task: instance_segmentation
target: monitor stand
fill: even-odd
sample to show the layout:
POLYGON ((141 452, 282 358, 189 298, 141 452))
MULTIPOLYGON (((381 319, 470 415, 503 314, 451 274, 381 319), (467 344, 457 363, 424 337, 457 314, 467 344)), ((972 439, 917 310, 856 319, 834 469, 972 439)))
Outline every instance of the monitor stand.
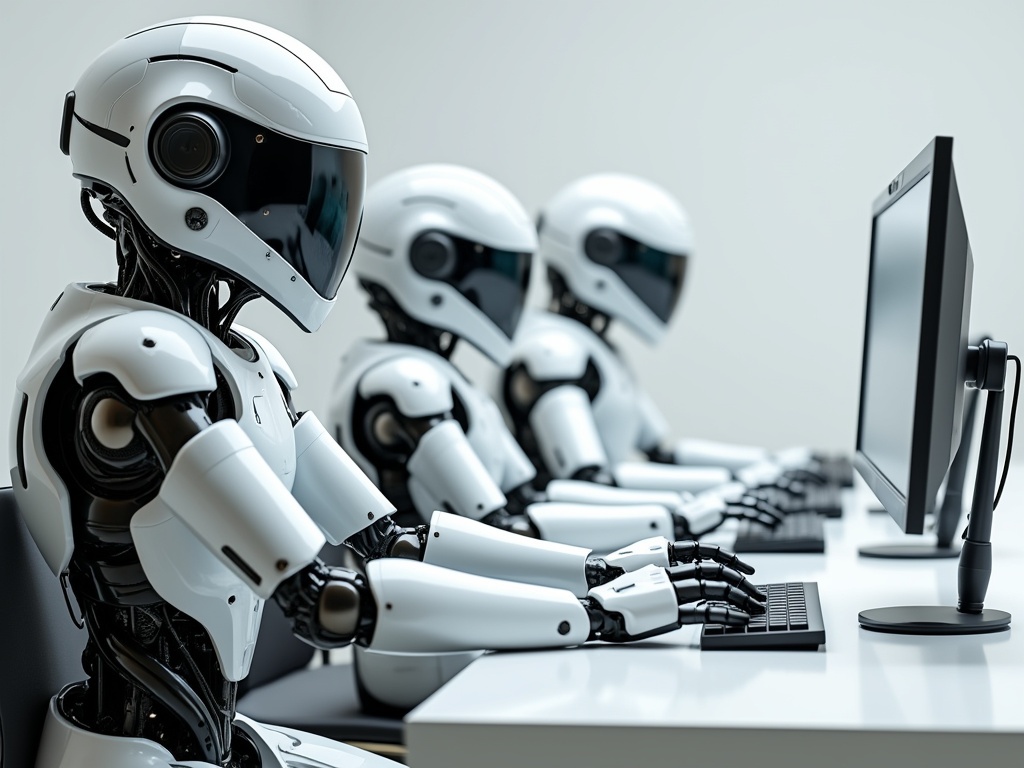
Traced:
POLYGON ((962 496, 967 473, 969 455, 976 417, 978 394, 976 389, 967 389, 961 442, 949 471, 942 503, 935 515, 936 540, 934 544, 917 542, 909 543, 891 543, 863 546, 858 550, 862 557, 892 559, 938 559, 959 557, 960 547, 954 544, 958 522, 962 514, 962 496))
POLYGON ((979 347, 969 347, 968 372, 975 372, 973 387, 986 390, 986 406, 972 506, 961 552, 958 573, 958 606, 912 606, 874 609, 862 611, 859 616, 861 626, 869 630, 901 634, 924 635, 955 635, 989 633, 1009 629, 1011 615, 1005 611, 983 608, 991 573, 991 531, 998 464, 1006 366, 1008 357, 1006 344, 985 340, 979 347))

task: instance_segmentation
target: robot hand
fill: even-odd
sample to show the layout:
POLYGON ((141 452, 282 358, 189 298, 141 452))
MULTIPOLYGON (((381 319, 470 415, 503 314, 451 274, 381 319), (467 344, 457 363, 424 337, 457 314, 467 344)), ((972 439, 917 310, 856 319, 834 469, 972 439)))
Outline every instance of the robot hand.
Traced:
POLYGON ((619 575, 621 571, 630 572, 649 565, 672 567, 706 561, 710 561, 743 574, 749 575, 754 573, 754 568, 740 559, 737 555, 717 545, 700 543, 694 540, 688 540, 671 542, 663 537, 652 537, 640 541, 611 553, 599 559, 609 568, 607 578, 599 582, 592 582, 591 586, 598 586, 619 575))
POLYGON ((613 642, 622 642, 654 636, 686 624, 701 623, 720 623, 730 625, 740 625, 749 621, 750 616, 765 613, 764 595, 740 573, 720 563, 711 564, 699 561, 662 568, 652 565, 625 574, 589 591, 584 603, 591 622, 590 638, 613 642))
POLYGON ((697 539, 717 529, 729 519, 747 519, 766 526, 773 527, 783 520, 784 513, 765 499, 760 497, 743 487, 738 493, 731 489, 727 492, 711 491, 700 494, 694 499, 682 504, 673 511, 677 525, 677 536, 697 539))

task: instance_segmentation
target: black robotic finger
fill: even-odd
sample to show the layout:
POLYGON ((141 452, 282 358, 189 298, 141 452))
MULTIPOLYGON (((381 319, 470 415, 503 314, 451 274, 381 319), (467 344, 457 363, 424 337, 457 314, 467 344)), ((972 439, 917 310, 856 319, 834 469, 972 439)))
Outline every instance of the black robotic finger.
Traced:
POLYGON ((827 485, 829 481, 827 477, 821 473, 809 468, 797 468, 786 471, 784 476, 795 481, 818 485, 827 485))
POLYGON ((776 519, 777 522, 781 522, 786 513, 778 507, 767 500, 756 496, 745 496, 741 499, 740 504, 753 508, 765 515, 776 519))
POLYGON ((670 560, 675 563, 688 563, 700 560, 710 560, 722 564, 747 575, 754 573, 754 568, 740 559, 737 555, 717 545, 704 544, 694 540, 680 541, 670 544, 670 560))
POLYGON ((760 601, 764 600, 764 594, 740 573, 721 564, 704 562, 695 563, 672 566, 666 569, 670 579, 674 582, 681 582, 694 581, 712 586, 711 582, 719 582, 738 589, 753 599, 760 601))
POLYGON ((780 518, 752 507, 731 504, 726 507, 724 514, 726 518, 742 519, 749 520, 767 527, 772 528, 779 524, 780 518))
POLYGON ((702 581, 677 583, 675 587, 678 599, 681 604, 706 601, 726 602, 743 610, 752 615, 764 614, 766 610, 764 603, 765 597, 754 588, 757 597, 753 596, 743 589, 721 583, 709 583, 702 581))
POLYGON ((708 602, 682 606, 679 610, 679 624, 720 624, 732 626, 741 626, 747 624, 750 619, 750 614, 725 604, 708 602))

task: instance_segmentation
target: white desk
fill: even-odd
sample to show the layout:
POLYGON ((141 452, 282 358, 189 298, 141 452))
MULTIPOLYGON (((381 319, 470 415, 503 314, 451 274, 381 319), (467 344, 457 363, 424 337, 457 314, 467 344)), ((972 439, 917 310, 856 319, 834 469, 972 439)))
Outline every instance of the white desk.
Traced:
POLYGON ((556 766, 679 766, 704 764, 844 768, 848 766, 968 766, 982 763, 1024 766, 1024 468, 1015 466, 994 524, 995 565, 986 605, 1012 612, 1015 627, 998 634, 947 638, 894 636, 869 632, 858 627, 857 614, 863 608, 905 604, 956 604, 956 561, 885 561, 857 558, 858 545, 902 537, 887 515, 864 512, 867 491, 850 498, 843 520, 827 521, 827 555, 749 555, 758 582, 818 581, 828 645, 818 652, 701 652, 696 648, 697 630, 688 627, 659 639, 623 646, 600 644, 556 651, 490 654, 477 661, 407 717, 406 734, 413 768, 556 766))

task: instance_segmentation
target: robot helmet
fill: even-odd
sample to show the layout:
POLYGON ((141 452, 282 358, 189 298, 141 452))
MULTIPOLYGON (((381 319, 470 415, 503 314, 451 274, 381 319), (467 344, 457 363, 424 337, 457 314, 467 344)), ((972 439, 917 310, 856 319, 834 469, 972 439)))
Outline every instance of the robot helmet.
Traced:
POLYGON ((275 29, 246 20, 217 17, 200 17, 167 21, 127 36, 107 49, 90 65, 66 99, 60 142, 83 186, 127 208, 155 241, 173 252, 209 263, 274 302, 308 332, 317 329, 330 311, 351 257, 360 222, 365 185, 366 138, 359 111, 346 86, 332 68, 308 47, 275 29))
POLYGON ((619 174, 601 174, 581 178, 559 191, 543 209, 538 222, 540 252, 548 265, 564 280, 567 288, 581 302, 614 319, 621 319, 652 344, 660 340, 678 302, 684 280, 686 264, 693 247, 693 237, 688 218, 678 202, 661 187, 637 177, 619 174))
POLYGON ((361 280, 384 287, 405 314, 426 325, 465 339, 500 365, 511 360, 511 340, 523 308, 533 254, 537 246, 536 233, 524 208, 504 186, 479 172, 455 165, 420 165, 392 174, 373 185, 367 193, 365 218, 354 268, 361 280))

